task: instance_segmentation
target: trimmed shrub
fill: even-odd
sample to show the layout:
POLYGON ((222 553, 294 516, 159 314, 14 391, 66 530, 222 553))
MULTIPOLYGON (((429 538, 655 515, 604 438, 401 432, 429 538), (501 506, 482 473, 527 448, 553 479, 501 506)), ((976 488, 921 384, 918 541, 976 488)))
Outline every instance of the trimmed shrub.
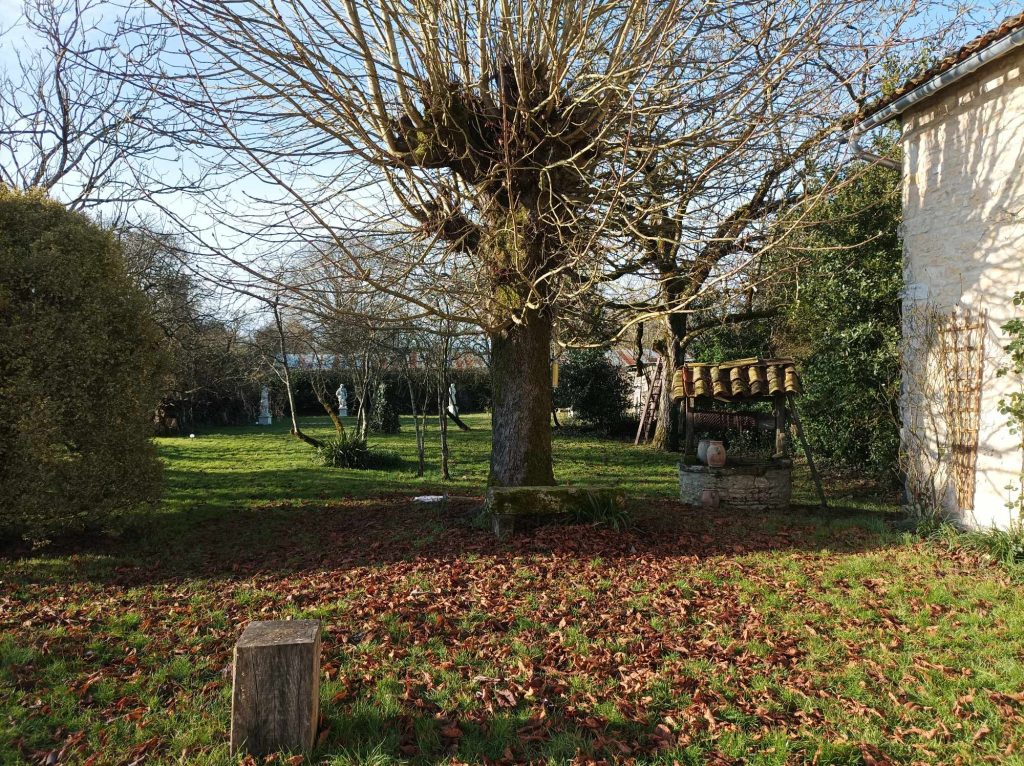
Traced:
POLYGON ((148 302, 127 276, 120 249, 110 233, 36 192, 23 194, 0 187, 0 490, 0 536, 22 536, 37 541, 59 534, 118 527, 127 513, 157 498, 160 484, 160 465, 150 438, 153 409, 159 400, 159 377, 162 367, 159 331, 150 316, 148 302))

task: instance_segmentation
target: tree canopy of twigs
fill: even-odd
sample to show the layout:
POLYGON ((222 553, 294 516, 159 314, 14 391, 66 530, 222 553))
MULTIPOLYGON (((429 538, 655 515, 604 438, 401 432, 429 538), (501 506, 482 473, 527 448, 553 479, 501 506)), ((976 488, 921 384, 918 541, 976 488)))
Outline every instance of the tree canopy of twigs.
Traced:
POLYGON ((41 188, 73 210, 86 211, 118 224, 133 214, 132 205, 167 194, 187 191, 174 164, 179 156, 175 147, 173 112, 166 110, 157 95, 143 82, 128 76, 139 64, 155 60, 158 39, 134 37, 130 42, 109 22, 116 9, 98 0, 26 0, 18 22, 0 31, 0 52, 6 54, 0 81, 0 183, 15 189, 41 188))
POLYGON ((551 484, 550 450, 550 347, 559 325, 585 326, 612 311, 619 333, 637 321, 687 311, 710 295, 731 301, 731 280, 782 236, 779 220, 799 227, 815 208, 801 179, 817 156, 834 149, 841 119, 871 87, 874 67, 912 40, 909 27, 924 4, 893 4, 878 0, 803 0, 799 2, 680 0, 249 0, 148 0, 148 20, 134 34, 163 53, 160 63, 136 62, 139 75, 185 120, 198 167, 220 183, 203 200, 211 216, 232 222, 236 245, 217 250, 250 278, 265 281, 311 312, 330 313, 334 294, 330 281, 311 276, 310 252, 360 292, 399 299, 405 308, 387 322, 434 314, 481 327, 490 336, 495 409, 491 482, 499 484, 551 484), (679 268, 661 269, 664 246, 696 265, 679 289, 664 289, 666 280, 679 281, 679 268), (807 215, 775 215, 787 204, 803 204, 807 215), (243 198, 220 193, 230 179, 241 184, 243 198), (292 252, 301 259, 302 271, 288 268, 292 252))

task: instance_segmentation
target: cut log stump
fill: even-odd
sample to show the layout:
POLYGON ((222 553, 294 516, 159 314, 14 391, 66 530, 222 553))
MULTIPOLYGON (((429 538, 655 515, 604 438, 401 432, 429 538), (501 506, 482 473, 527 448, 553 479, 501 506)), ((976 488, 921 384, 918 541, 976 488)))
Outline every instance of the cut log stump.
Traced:
POLYGON ((596 505, 611 505, 620 508, 625 506, 626 498, 622 491, 604 488, 557 486, 521 486, 517 487, 488 487, 485 507, 490 517, 494 533, 501 540, 513 534, 517 518, 554 516, 579 513, 585 517, 596 505))
POLYGON ((253 621, 245 628, 234 650, 230 748, 232 754, 244 751, 259 756, 283 751, 304 752, 311 750, 316 737, 318 721, 320 658, 320 622, 315 620, 253 621))

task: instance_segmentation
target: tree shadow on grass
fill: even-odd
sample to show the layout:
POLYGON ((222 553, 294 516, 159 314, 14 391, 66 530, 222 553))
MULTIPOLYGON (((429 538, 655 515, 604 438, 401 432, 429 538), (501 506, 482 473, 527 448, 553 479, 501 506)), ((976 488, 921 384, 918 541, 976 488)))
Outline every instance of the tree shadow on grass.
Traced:
POLYGON ((783 514, 693 509, 671 500, 637 499, 634 503, 635 526, 624 531, 558 520, 520 524, 511 540, 498 541, 480 519, 481 497, 451 497, 444 507, 424 506, 405 494, 359 499, 252 502, 251 492, 244 506, 226 510, 223 496, 210 508, 198 503, 179 512, 155 515, 130 539, 87 538, 57 542, 40 555, 23 550, 22 577, 32 582, 84 581, 133 587, 189 578, 238 579, 260 575, 290 575, 304 572, 388 566, 397 562, 449 562, 473 556, 507 562, 518 557, 545 556, 586 560, 597 558, 626 565, 637 559, 709 558, 780 550, 854 552, 877 549, 891 544, 885 515, 849 509, 826 509, 800 505, 783 514))
MULTIPOLYGON (((409 762, 413 764, 462 763, 506 764, 517 763, 579 763, 581 757, 612 763, 627 758, 671 763, 675 738, 659 720, 610 721, 564 706, 561 699, 545 700, 535 707, 545 710, 542 718, 537 710, 508 710, 474 715, 462 720, 422 710, 387 716, 372 705, 362 702, 340 709, 324 711, 324 723, 328 730, 322 743, 313 754, 313 760, 329 758, 331 763, 409 762)), ((707 762, 714 763, 714 745, 708 741, 707 762)))

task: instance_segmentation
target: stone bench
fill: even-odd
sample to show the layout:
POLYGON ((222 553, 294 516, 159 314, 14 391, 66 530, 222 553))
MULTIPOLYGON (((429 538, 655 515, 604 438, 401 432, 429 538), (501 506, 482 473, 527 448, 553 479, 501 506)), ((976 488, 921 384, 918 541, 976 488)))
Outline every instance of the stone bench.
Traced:
POLYGON ((522 486, 518 487, 488 487, 485 509, 491 520, 493 532, 501 540, 513 533, 517 518, 579 514, 586 515, 598 504, 611 504, 624 509, 626 500, 624 492, 615 489, 562 486, 522 486))

